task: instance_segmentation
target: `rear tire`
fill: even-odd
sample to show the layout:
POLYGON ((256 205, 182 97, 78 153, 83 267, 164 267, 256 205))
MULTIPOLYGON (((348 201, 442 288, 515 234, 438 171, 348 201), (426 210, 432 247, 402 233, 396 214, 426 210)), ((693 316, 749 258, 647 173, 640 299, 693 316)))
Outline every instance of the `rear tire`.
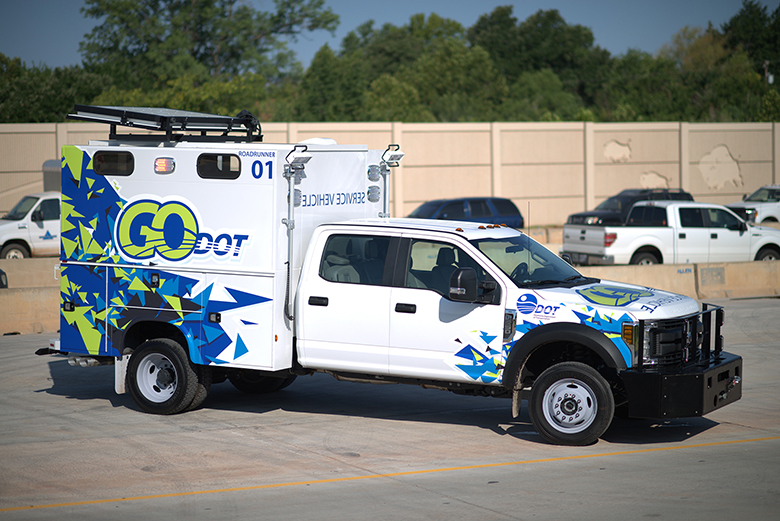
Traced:
POLYGON ((196 365, 195 370, 198 380, 195 395, 191 404, 184 410, 189 411, 195 409, 203 403, 207 397, 212 383, 212 371, 211 367, 202 365, 196 365))
POLYGON ((147 341, 134 351, 129 360, 126 382, 126 386, 137 405, 148 413, 169 415, 183 411, 192 403, 198 389, 198 376, 180 344, 170 339, 161 338, 147 341))
POLYGON ((549 442, 559 445, 588 445, 597 441, 610 425, 615 411, 614 399, 608 382, 592 367, 578 362, 564 362, 552 366, 543 372, 533 384, 529 406, 530 418, 536 430, 549 442))

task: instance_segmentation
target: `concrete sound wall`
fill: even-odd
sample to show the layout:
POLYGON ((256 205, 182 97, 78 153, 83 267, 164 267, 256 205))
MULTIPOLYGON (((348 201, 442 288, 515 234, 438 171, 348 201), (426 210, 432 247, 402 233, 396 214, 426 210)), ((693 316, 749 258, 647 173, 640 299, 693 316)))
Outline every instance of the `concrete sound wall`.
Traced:
MULTIPOLYGON (((734 202, 763 185, 780 182, 780 123, 617 123, 557 122, 431 123, 369 122, 365 123, 263 123, 262 128, 265 143, 293 143, 314 137, 331 137, 341 144, 364 144, 381 150, 391 143, 398 144, 407 155, 391 176, 391 214, 404 217, 422 202, 433 199, 475 195, 511 197, 532 226, 560 226, 569 214, 591 208, 624 188, 682 188, 692 193, 697 201, 720 203, 734 202)), ((0 212, 2 216, 24 194, 43 190, 42 165, 46 160, 59 159, 64 144, 85 144, 90 140, 107 139, 108 128, 105 124, 75 122, 42 124, 0 124, 0 212)))

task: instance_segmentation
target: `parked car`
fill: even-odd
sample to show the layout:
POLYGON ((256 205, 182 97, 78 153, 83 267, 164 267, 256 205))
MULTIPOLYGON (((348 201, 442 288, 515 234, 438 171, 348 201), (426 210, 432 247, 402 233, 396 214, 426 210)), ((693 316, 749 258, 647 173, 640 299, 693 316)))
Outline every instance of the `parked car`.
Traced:
POLYGON ((780 222, 780 185, 768 185, 760 188, 740 202, 732 203, 726 206, 748 222, 759 223, 780 222))
POLYGON ((670 200, 693 201, 692 195, 680 189, 626 189, 600 203, 594 210, 576 213, 569 216, 566 224, 605 226, 625 225, 629 211, 636 202, 650 200, 670 200))
POLYGON ((492 224, 504 224, 510 227, 519 229, 524 227, 524 219, 515 204, 510 199, 493 197, 473 197, 469 198, 443 199, 428 201, 417 208, 407 217, 414 218, 471 221, 492 224))
POLYGON ((25 196, 4 216, 0 220, 0 258, 7 259, 18 259, 33 256, 55 256, 59 254, 60 234, 60 203, 61 197, 59 192, 42 192, 25 196))

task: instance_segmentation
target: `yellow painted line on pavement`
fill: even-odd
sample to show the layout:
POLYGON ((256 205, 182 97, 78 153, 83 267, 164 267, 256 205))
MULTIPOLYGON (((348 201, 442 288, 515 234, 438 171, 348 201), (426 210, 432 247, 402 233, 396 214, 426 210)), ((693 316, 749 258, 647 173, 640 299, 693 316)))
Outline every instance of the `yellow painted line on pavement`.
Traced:
POLYGON ((446 472, 491 468, 596 458, 678 450, 760 442, 780 439, 780 436, 768 437, 697 444, 654 448, 561 457, 519 461, 462 466, 370 475, 272 484, 186 492, 117 498, 39 505, 35 505, 5 508, 0 508, 0 512, 6 512, 26 510, 69 507, 155 499, 184 497, 189 496, 233 492, 249 491, 296 486, 344 482, 369 479, 398 477, 446 472))

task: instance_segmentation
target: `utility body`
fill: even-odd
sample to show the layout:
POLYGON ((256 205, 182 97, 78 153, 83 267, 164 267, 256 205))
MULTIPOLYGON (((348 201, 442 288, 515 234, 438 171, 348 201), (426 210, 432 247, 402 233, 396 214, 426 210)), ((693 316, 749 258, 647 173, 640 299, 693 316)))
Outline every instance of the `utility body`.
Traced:
MULTIPOLYGON (((285 388, 298 376, 322 371, 344 380, 377 383, 408 383, 466 394, 510 398, 515 416, 526 398, 534 427, 551 443, 577 445, 592 443, 608 428, 616 409, 634 417, 667 418, 703 415, 741 398, 742 358, 722 350, 723 308, 699 305, 688 297, 643 287, 588 278, 521 231, 500 225, 434 220, 388 218, 387 175, 403 154, 393 145, 382 151, 318 140, 300 144, 265 144, 249 138, 236 142, 200 142, 196 136, 177 136, 163 117, 164 139, 112 135, 108 141, 64 147, 60 339, 38 353, 67 354, 73 365, 115 364, 116 392, 129 391, 141 410, 168 415, 201 406, 211 385, 228 379, 240 390, 261 394, 285 388)), ((112 107, 81 107, 81 118, 147 121, 158 113, 112 107)), ((190 129, 202 115, 165 114, 190 129)))
POLYGON ((636 203, 630 211, 626 224, 621 226, 564 225, 562 253, 569 255, 574 263, 584 265, 739 262, 757 260, 780 260, 780 230, 746 223, 728 208, 715 204, 669 201, 646 201, 636 203))

